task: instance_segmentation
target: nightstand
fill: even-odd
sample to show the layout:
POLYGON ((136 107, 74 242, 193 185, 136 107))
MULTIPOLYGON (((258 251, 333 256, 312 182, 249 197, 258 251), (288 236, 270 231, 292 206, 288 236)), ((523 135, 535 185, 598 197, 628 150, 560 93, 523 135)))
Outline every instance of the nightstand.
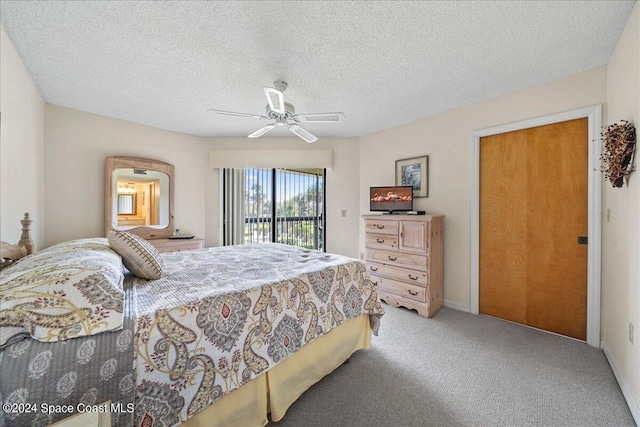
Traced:
POLYGON ((202 249, 204 243, 204 239, 199 238, 183 239, 175 239, 164 238, 160 239, 155 239, 147 240, 160 252, 168 252, 189 250, 202 249))

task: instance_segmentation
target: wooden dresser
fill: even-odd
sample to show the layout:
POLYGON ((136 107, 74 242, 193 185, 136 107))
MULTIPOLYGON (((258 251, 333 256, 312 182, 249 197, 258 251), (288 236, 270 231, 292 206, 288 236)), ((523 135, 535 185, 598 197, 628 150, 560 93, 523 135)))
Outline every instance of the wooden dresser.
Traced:
POLYGON ((365 222, 365 261, 372 280, 377 287, 379 297, 389 304, 397 307, 402 306, 416 310, 422 317, 431 317, 442 307, 443 221, 444 215, 389 215, 371 214, 362 216, 365 222))
POLYGON ((168 252, 188 250, 199 249, 203 248, 204 239, 197 238, 185 239, 176 239, 163 238, 159 239, 153 239, 147 240, 160 252, 168 252))

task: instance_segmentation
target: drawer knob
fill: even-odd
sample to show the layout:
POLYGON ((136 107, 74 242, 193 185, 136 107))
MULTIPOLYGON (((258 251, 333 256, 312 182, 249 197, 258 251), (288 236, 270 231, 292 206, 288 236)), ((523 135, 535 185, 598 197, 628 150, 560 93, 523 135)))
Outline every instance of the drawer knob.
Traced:
POLYGON ((380 229, 384 229, 385 226, 384 225, 376 224, 376 228, 380 229))
POLYGON ((377 243, 384 243, 385 240, 383 239, 378 238, 376 239, 377 243))
POLYGON ((417 296, 418 294, 417 290, 416 292, 414 292, 410 291, 412 290, 407 290, 409 294, 413 296, 417 296))
POLYGON ((378 268, 371 266, 370 265, 370 270, 373 271, 377 271, 378 269, 378 268))
POLYGON ((388 256, 388 258, 390 261, 394 261, 397 260, 397 257, 393 256, 392 258, 392 256, 388 256))
POLYGON ((376 281, 374 282, 373 280, 372 283, 374 286, 378 286, 378 282, 376 281))
POLYGON ((410 274, 408 274, 408 277, 412 280, 417 280, 418 278, 418 276, 415 276, 415 277, 410 274))

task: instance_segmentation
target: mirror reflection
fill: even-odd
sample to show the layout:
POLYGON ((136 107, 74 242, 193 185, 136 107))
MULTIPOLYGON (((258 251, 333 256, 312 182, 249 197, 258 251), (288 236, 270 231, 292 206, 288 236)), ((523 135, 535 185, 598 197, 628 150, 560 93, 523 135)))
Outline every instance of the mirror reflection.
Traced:
POLYGON ((118 215, 136 215, 136 201, 135 194, 118 194, 118 215))
POLYGON ((169 226, 169 177, 166 173, 151 170, 131 168, 117 168, 112 172, 113 218, 117 218, 113 227, 118 230, 126 230, 143 226, 161 229, 169 226))

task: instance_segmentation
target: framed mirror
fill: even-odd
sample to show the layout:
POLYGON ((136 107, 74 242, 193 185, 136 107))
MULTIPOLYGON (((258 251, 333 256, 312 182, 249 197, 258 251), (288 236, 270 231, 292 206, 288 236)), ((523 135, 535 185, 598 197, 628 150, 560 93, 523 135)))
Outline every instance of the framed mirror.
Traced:
POLYGON ((174 227, 173 200, 174 196, 174 168, 171 164, 157 160, 133 157, 120 157, 106 157, 105 192, 105 236, 110 230, 123 231, 129 231, 146 239, 166 238, 170 236, 174 227))

